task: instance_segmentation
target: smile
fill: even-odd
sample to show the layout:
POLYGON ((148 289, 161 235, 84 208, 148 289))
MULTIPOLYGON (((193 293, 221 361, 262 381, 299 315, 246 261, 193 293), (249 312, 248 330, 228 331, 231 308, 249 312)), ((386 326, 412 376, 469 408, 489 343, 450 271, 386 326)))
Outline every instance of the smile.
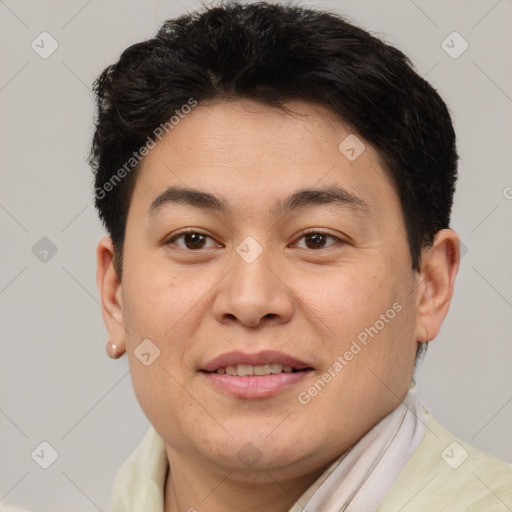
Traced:
POLYGON ((296 369, 289 365, 285 365, 277 363, 267 363, 269 364, 257 365, 241 364, 235 365, 231 365, 223 367, 220 367, 214 372, 209 373, 225 374, 233 376, 240 376, 244 377, 253 376, 264 376, 273 374, 290 373, 301 371, 300 369, 296 369))

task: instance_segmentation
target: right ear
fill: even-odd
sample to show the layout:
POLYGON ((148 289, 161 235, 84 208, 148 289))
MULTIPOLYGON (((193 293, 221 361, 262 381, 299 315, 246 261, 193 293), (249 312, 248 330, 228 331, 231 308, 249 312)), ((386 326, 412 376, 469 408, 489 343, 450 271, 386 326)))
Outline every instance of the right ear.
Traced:
POLYGON ((98 242, 97 251, 97 270, 96 279, 101 301, 103 318, 109 335, 108 346, 114 346, 114 354, 110 353, 113 349, 108 349, 110 357, 118 357, 126 352, 126 343, 122 299, 122 286, 114 266, 114 249, 112 241, 110 237, 105 237, 98 242))

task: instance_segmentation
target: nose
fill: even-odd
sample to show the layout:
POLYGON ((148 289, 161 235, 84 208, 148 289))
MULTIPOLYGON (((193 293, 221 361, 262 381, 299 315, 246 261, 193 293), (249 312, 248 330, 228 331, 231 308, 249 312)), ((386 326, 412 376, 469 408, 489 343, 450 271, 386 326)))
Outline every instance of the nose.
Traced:
POLYGON ((271 251, 267 249, 254 261, 250 262, 245 260, 236 253, 233 258, 233 266, 231 270, 222 281, 213 305, 215 319, 221 323, 240 323, 247 327, 256 328, 262 325, 275 325, 288 322, 292 317, 294 308, 293 295, 277 265, 271 251))

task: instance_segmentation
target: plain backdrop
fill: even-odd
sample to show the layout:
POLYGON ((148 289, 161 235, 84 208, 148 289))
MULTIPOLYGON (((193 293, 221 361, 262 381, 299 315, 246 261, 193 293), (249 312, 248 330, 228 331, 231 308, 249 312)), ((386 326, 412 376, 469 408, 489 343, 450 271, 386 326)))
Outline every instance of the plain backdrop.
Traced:
MULTIPOLYGON (((42 512, 107 510, 112 482, 117 469, 143 436, 148 425, 133 394, 126 357, 114 362, 105 355, 106 336, 95 281, 95 248, 104 233, 93 206, 92 176, 86 162, 92 131, 93 108, 91 85, 96 76, 128 46, 153 35, 163 20, 196 8, 198 1, 71 1, 63 2, 4 0, 0 2, 0 103, 1 107, 0 270, 0 500, 42 512), (36 460, 47 441, 59 456, 48 469, 42 469, 36 460), (48 32, 59 47, 45 60, 30 44, 45 38, 45 52, 55 43, 41 32, 48 32)), ((463 242, 463 256, 451 310, 438 338, 432 343, 417 376, 422 397, 437 419, 463 439, 512 463, 512 349, 511 336, 512 302, 512 164, 512 2, 508 1, 335 1, 303 2, 302 4, 334 9, 404 51, 412 60, 417 70, 438 89, 453 114, 461 160, 452 222, 463 242), (447 53, 445 39, 454 48, 469 47, 457 58, 447 53)))

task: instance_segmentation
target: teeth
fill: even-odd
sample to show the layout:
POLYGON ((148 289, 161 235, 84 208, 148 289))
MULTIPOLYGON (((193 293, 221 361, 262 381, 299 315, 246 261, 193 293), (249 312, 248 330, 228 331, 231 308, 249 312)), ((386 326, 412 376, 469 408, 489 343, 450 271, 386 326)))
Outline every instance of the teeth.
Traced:
POLYGON ((238 376, 246 376, 253 375, 253 371, 254 367, 251 365, 239 365, 235 368, 237 368, 237 372, 238 376))
POLYGON ((253 367, 253 371, 254 375, 258 375, 260 376, 265 375, 269 375, 271 372, 271 365, 267 364, 265 365, 258 365, 253 367))
MULTIPOLYGON (((231 375, 237 375, 237 366, 227 366, 226 369, 226 374, 231 375)), ((217 371, 218 373, 218 370, 217 371)))
POLYGON ((271 373, 281 373, 283 369, 283 365, 279 364, 272 364, 271 363, 270 368, 271 373))
POLYGON ((262 376, 281 373, 290 373, 293 371, 293 367, 288 365, 283 365, 275 363, 270 363, 262 365, 248 365, 244 364, 236 365, 232 365, 225 367, 218 368, 215 373, 236 376, 249 376, 253 375, 262 376))

